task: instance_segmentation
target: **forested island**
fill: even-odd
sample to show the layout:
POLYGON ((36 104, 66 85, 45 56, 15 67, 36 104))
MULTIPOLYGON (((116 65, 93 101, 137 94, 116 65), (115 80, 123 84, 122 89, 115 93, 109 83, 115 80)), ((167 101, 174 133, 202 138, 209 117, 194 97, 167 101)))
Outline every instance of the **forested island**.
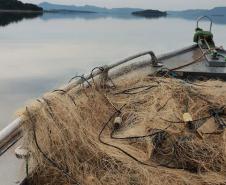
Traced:
POLYGON ((157 10, 143 10, 145 11, 140 11, 132 12, 132 15, 144 17, 149 18, 156 17, 160 17, 167 16, 167 12, 165 12, 157 10))
POLYGON ((39 16, 43 14, 43 10, 42 8, 37 6, 37 5, 26 3, 16 0, 0 0, 0 26, 6 26, 11 23, 16 22, 18 22, 24 19, 31 19, 39 16))
POLYGON ((28 3, 24 3, 20 1, 16 0, 0 0, 0 11, 42 11, 44 10, 40 7, 39 7, 36 5, 28 3))

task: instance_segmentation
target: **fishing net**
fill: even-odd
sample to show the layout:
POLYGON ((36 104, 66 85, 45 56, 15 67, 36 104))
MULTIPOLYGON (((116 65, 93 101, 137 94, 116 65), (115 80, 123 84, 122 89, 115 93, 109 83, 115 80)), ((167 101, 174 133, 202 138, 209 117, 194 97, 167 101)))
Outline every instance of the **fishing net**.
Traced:
POLYGON ((155 185, 210 184, 226 184, 225 138, 224 125, 226 118, 226 112, 225 108, 226 100, 226 86, 224 82, 218 80, 200 81, 193 82, 170 78, 151 76, 131 75, 125 75, 114 80, 116 87, 103 89, 93 85, 88 87, 79 87, 66 92, 59 90, 46 94, 40 99, 33 102, 19 113, 23 118, 24 147, 30 151, 29 166, 29 174, 28 179, 31 184, 38 185, 64 185, 75 184, 94 185, 105 184, 114 185, 118 184, 133 185, 146 185, 151 184, 155 185), (183 118, 184 113, 189 113, 193 119, 186 122, 183 118), (123 121, 115 125, 115 117, 120 117, 123 121))

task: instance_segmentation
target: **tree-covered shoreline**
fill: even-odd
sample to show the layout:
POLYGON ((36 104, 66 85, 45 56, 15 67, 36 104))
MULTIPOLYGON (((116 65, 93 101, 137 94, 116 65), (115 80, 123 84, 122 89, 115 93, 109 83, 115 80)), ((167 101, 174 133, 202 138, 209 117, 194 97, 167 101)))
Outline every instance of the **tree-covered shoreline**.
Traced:
POLYGON ((28 3, 24 3, 20 1, 16 0, 0 0, 0 11, 20 11, 18 10, 23 11, 42 11, 44 10, 40 7, 39 7, 36 5, 28 3))
POLYGON ((167 12, 165 12, 157 10, 143 10, 145 11, 141 11, 133 12, 132 15, 137 16, 145 17, 149 18, 156 17, 162 17, 167 16, 167 12))

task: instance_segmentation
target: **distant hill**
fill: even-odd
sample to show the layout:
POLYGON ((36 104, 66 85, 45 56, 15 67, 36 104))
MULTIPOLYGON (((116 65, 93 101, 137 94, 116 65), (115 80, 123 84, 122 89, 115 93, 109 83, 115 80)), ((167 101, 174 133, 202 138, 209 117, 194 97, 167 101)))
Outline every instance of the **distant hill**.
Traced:
POLYGON ((167 11, 168 15, 175 16, 189 17, 193 16, 194 17, 206 15, 209 16, 226 16, 226 7, 216 7, 214 8, 209 10, 201 9, 194 9, 182 11, 167 11))
POLYGON ((44 3, 40 3, 39 6, 43 8, 45 10, 50 11, 55 10, 53 11, 60 10, 65 10, 85 12, 90 12, 103 13, 120 14, 131 14, 132 12, 139 11, 143 10, 144 9, 134 8, 115 8, 109 9, 107 8, 94 6, 88 5, 83 6, 67 5, 54 4, 46 2, 42 2, 44 3))
POLYGON ((157 10, 143 10, 145 11, 140 11, 132 12, 132 15, 139 16, 143 17, 150 18, 162 17, 167 16, 167 12, 165 12, 157 10))
POLYGON ((201 9, 194 9, 182 11, 167 11, 168 17, 174 17, 186 19, 191 20, 196 20, 198 17, 203 16, 205 15, 210 17, 214 23, 219 24, 226 24, 226 7, 216 7, 214 8, 209 10, 201 9))
POLYGON ((22 3, 21 1, 15 0, 0 0, 0 10, 21 10, 26 11, 24 10, 29 11, 27 10, 32 11, 40 11, 44 10, 42 8, 37 6, 37 5, 26 3, 22 3))

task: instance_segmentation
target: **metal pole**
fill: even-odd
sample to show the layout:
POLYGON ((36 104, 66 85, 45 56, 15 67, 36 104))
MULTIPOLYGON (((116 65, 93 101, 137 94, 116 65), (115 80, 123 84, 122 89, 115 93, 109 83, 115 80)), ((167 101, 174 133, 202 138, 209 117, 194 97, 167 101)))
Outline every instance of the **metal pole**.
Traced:
POLYGON ((0 132, 0 146, 1 148, 1 143, 5 140, 7 140, 7 137, 10 137, 8 136, 15 132, 15 130, 19 128, 22 120, 20 119, 22 118, 18 118, 15 120, 10 124, 2 130, 0 132))

